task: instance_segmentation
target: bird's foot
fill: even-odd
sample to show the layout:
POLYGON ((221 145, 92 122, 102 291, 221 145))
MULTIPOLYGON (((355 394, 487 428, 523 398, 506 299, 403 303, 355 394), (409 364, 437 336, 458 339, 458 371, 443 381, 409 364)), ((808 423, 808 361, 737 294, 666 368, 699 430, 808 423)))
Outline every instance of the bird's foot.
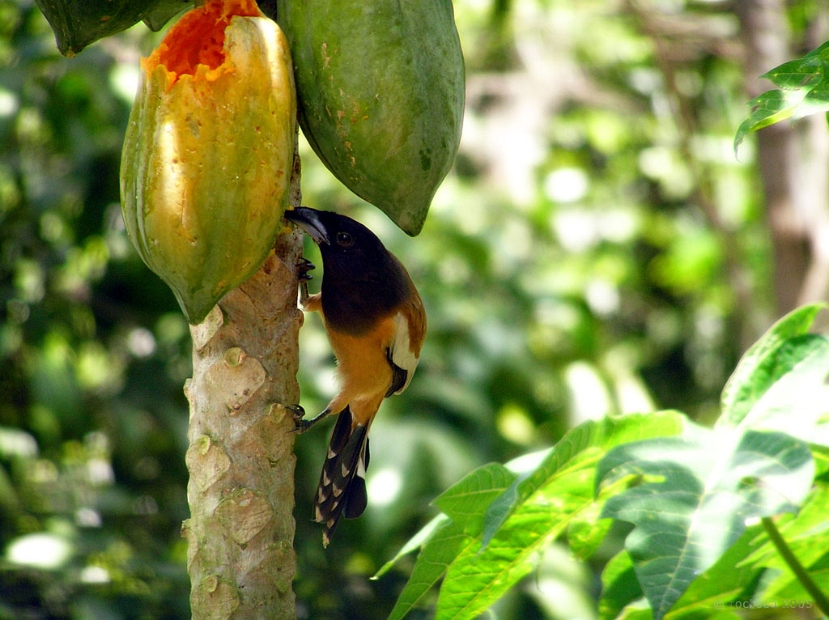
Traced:
POLYGON ((299 303, 304 308, 309 298, 308 283, 312 278, 310 271, 315 268, 314 264, 310 261, 304 258, 300 258, 297 264, 297 278, 299 282, 299 303))
POLYGON ((291 405, 284 405, 285 409, 292 414, 295 427, 291 432, 300 433, 305 431, 304 423, 307 422, 304 418, 305 414, 304 408, 298 404, 291 405))
POLYGON ((305 409, 298 405, 294 405, 285 407, 290 411, 293 412, 295 425, 293 432, 301 434, 309 430, 313 426, 332 413, 328 408, 316 416, 310 419, 304 419, 305 409))
POLYGON ((300 258, 296 266, 297 268, 297 277, 298 281, 302 282, 306 282, 312 280, 312 276, 309 272, 315 269, 315 265, 310 261, 304 258, 300 258))

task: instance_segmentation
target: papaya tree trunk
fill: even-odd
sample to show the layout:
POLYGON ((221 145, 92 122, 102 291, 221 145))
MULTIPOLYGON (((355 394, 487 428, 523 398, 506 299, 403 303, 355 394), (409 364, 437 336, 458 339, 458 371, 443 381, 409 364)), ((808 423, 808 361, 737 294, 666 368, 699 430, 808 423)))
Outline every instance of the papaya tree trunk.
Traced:
MULTIPOLYGON (((183 524, 183 534, 188 542, 188 570, 191 581, 191 607, 193 619, 295 618, 295 600, 292 585, 296 564, 293 548, 295 525, 292 513, 294 505, 293 415, 281 405, 298 402, 298 332, 303 320, 297 305, 296 265, 303 249, 301 233, 293 232, 278 236, 274 250, 259 271, 244 284, 227 294, 200 325, 190 327, 193 343, 193 375, 184 388, 190 404, 189 447, 185 457, 190 476, 187 495, 192 517, 183 524)), ((292 204, 299 204, 299 166, 297 157, 292 182, 292 204)))

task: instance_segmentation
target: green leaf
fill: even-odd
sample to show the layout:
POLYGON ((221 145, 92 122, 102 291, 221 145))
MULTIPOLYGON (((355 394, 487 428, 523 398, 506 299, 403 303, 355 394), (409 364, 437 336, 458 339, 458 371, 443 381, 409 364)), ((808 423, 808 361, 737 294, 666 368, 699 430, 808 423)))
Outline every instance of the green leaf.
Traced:
POLYGON ((734 145, 735 151, 747 134, 788 118, 798 119, 808 115, 829 110, 829 43, 825 43, 800 59, 788 62, 773 69, 762 76, 770 80, 782 90, 769 91, 751 100, 752 113, 739 127, 735 137, 734 145))
POLYGON ((505 466, 497 463, 491 463, 475 470, 435 499, 434 504, 456 523, 460 525, 469 536, 478 536, 483 529, 484 519, 484 510, 513 483, 516 475, 508 470, 505 466))
POLYGON ((643 482, 607 500, 602 515, 626 521, 636 526, 626 540, 626 548, 633 560, 636 574, 657 619, 665 615, 698 575, 712 566, 744 532, 746 519, 796 510, 809 491, 815 464, 805 443, 782 433, 749 431, 745 433, 707 430, 689 424, 683 437, 648 440, 619 446, 608 454, 597 467, 597 478, 601 484, 612 483, 624 478, 639 477, 643 482))
POLYGON ((431 538, 435 531, 444 525, 449 520, 447 516, 443 514, 439 514, 423 527, 399 550, 395 556, 384 564, 370 579, 374 580, 378 579, 384 575, 404 556, 420 548, 431 538))
POLYGON ((611 620, 618 617, 625 607, 643 596, 642 589, 636 577, 632 560, 626 550, 622 550, 608 562, 601 575, 602 591, 598 604, 599 620, 611 620))
POLYGON ((795 342, 795 346, 784 347, 788 341, 799 336, 806 335, 813 322, 816 315, 825 305, 813 304, 801 307, 782 318, 769 329, 764 336, 745 353, 723 389, 721 400, 722 414, 716 426, 735 426, 739 424, 775 382, 788 373, 806 356, 810 355, 810 348, 817 345, 808 340, 795 342))
POLYGON ((559 532, 563 521, 552 506, 540 502, 529 505, 514 515, 485 549, 481 552, 479 540, 463 549, 450 566, 440 591, 435 619, 449 619, 474 618, 487 609, 511 587, 534 568, 539 550, 548 544, 559 532))
POLYGON ((191 4, 193 0, 34 0, 48 21, 55 35, 58 49, 63 55, 71 57, 96 40, 118 33, 143 20, 152 30, 158 30, 171 18, 191 4))
MULTIPOLYGON (((537 554, 568 525, 573 517, 580 517, 582 528, 596 527, 596 531, 585 534, 585 548, 598 546, 605 533, 605 524, 600 524, 593 485, 595 465, 611 447, 630 441, 653 437, 675 435, 681 432, 685 421, 681 414, 668 411, 644 415, 632 415, 583 424, 567 433, 554 449, 526 455, 504 466, 492 464, 477 469, 434 501, 448 515, 439 523, 431 522, 429 532, 421 531, 396 557, 424 542, 410 579, 392 611, 390 618, 403 618, 424 594, 446 573, 438 601, 437 618, 471 618, 485 610, 537 564, 537 554)), ((382 568, 381 573, 387 571, 393 561, 382 568)))
MULTIPOLYGON (((480 534, 483 524, 483 516, 486 506, 512 483, 515 475, 502 465, 493 463, 474 470, 438 497, 435 502, 451 519, 441 515, 439 523, 430 522, 434 533, 430 536, 423 530, 403 548, 408 550, 414 547, 414 540, 426 539, 415 565, 412 575, 399 597, 390 615, 390 620, 402 618, 414 607, 419 599, 442 577, 450 564, 464 548, 480 546, 475 537, 480 534)), ((402 549, 395 558, 403 555, 402 549)))
POLYGON ((829 56, 829 43, 825 43, 819 47, 805 54, 802 58, 786 62, 762 75, 761 77, 768 79, 781 89, 794 90, 812 85, 825 75, 829 56))
POLYGON ((487 529, 479 543, 464 547, 449 567, 439 595, 436 618, 473 618, 487 609, 536 565, 539 553, 566 528, 572 519, 592 507, 595 500, 593 483, 596 464, 610 447, 636 439, 677 434, 683 428, 684 418, 675 412, 661 412, 647 415, 633 415, 582 424, 566 434, 535 471, 520 482, 514 492, 507 493, 513 503, 506 511, 492 502, 485 521, 487 529), (493 513, 498 518, 489 519, 493 513))
POLYGON ((759 430, 774 430, 786 433, 814 445, 829 446, 829 371, 829 340, 819 336, 810 335, 792 339, 781 347, 777 356, 783 366, 787 366, 796 360, 790 371, 776 380, 755 403, 741 423, 741 427, 759 430))
POLYGON ((487 545, 492 536, 509 515, 519 499, 518 494, 521 485, 546 459, 554 450, 551 448, 520 456, 505 465, 509 470, 518 474, 508 488, 503 491, 488 507, 484 516, 483 547, 487 545))
POLYGON ((193 4, 193 0, 151 0, 148 4, 147 9, 141 14, 141 20, 152 32, 157 32, 163 28, 168 21, 185 10, 191 8, 193 4))
POLYGON ((567 530, 567 540, 573 555, 580 559, 584 560, 594 555, 605 538, 613 524, 613 520, 601 518, 601 514, 603 502, 596 502, 579 513, 570 521, 567 530))
POLYGON ((743 561, 757 548, 758 540, 762 540, 763 529, 761 524, 757 523, 746 529, 737 541, 719 558, 717 562, 696 579, 675 604, 666 617, 672 620, 690 620, 694 618, 707 619, 711 618, 711 608, 720 609, 721 617, 735 618, 740 608, 727 605, 733 601, 746 601, 752 599, 762 568, 746 565, 743 561))
MULTIPOLYGON (((772 607, 810 609, 815 610, 819 606, 813 597, 804 587, 801 581, 793 575, 791 571, 786 570, 768 584, 762 596, 758 597, 758 601, 767 606, 772 607)), ((829 552, 825 552, 821 558, 808 566, 809 576, 818 588, 823 592, 829 591, 829 552)), ((826 537, 817 537, 814 542, 815 546, 821 545, 825 551, 827 542, 826 537)))
POLYGON ((418 556, 412 575, 398 598, 389 616, 389 620, 400 620, 415 606, 420 599, 444 574, 449 566, 462 549, 471 546, 477 546, 476 539, 464 534, 460 525, 447 520, 438 529, 425 545, 418 556))
MULTIPOLYGON (((825 590, 829 590, 829 572, 825 569, 819 574, 815 569, 820 560, 826 556, 829 549, 829 490, 824 482, 813 489, 796 517, 786 515, 776 520, 776 525, 791 550, 802 564, 809 569, 812 577, 825 590)), ((774 569, 780 573, 766 585, 761 597, 762 601, 775 601, 783 594, 788 598, 795 589, 798 600, 807 600, 811 598, 802 588, 794 575, 771 541, 764 537, 763 542, 742 564, 753 569, 774 569)))
POLYGON ((515 485, 492 503, 487 510, 483 542, 485 546, 511 514, 534 494, 555 479, 559 471, 564 467, 573 468, 580 466, 586 469, 593 467, 609 448, 619 444, 649 437, 670 436, 681 432, 684 418, 672 410, 649 414, 624 416, 616 419, 606 418, 600 422, 588 422, 570 430, 532 473, 517 480, 515 485))
POLYGON ((776 430, 787 433, 814 445, 829 446, 829 373, 829 340, 819 336, 810 335, 792 339, 781 347, 777 357, 785 367, 794 361, 791 371, 777 379, 756 402, 744 419, 741 426, 761 430, 776 430))

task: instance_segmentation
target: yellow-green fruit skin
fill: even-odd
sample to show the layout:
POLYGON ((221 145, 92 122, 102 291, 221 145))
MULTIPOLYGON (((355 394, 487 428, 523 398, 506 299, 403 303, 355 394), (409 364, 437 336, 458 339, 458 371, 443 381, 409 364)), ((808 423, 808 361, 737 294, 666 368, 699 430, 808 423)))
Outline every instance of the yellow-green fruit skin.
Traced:
POLYGON ((200 64, 194 76, 181 76, 168 91, 168 73, 162 65, 143 75, 129 121, 121 161, 121 187, 122 209, 128 234, 145 263, 172 288, 188 320, 199 324, 223 295, 249 278, 263 264, 281 227, 287 199, 294 148, 296 105, 292 66, 287 41, 278 26, 267 18, 234 16, 225 32, 225 64, 207 80, 210 69, 200 64))
POLYGON ((365 2, 334 0, 277 0, 278 20, 290 42, 298 91, 300 125, 311 146, 333 174, 354 193, 383 210, 401 228, 412 236, 420 232, 434 194, 452 165, 460 142, 465 94, 464 63, 451 0, 373 0, 365 2))

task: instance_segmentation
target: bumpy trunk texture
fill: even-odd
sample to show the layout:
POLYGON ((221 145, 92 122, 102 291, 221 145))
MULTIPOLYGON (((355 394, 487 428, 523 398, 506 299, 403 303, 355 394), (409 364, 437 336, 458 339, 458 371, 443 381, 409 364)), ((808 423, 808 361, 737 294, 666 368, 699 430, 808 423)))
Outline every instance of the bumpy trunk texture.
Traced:
MULTIPOLYGON (((298 361, 298 332, 304 318, 297 307, 297 284, 295 267, 302 252, 301 235, 295 232, 278 236, 274 252, 250 280, 224 297, 203 323, 191 328, 193 343, 193 376, 184 388, 190 403, 189 448, 185 457, 190 476, 187 492, 192 516, 182 527, 188 542, 188 569, 191 581, 191 606, 193 619, 295 618, 295 598, 291 587, 296 565, 293 544, 295 525, 292 513, 294 502, 293 416, 280 404, 299 402, 299 391, 296 376, 298 361)), ((292 187, 298 188, 298 159, 292 187)), ((291 203, 299 203, 297 189, 291 203)))

